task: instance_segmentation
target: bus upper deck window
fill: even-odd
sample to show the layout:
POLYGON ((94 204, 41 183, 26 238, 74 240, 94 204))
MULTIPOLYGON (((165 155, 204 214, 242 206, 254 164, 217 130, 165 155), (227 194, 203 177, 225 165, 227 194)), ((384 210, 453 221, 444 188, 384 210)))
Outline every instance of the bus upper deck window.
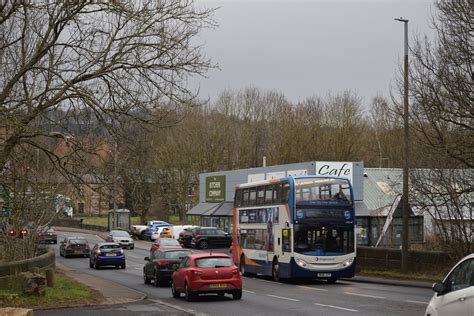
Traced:
POLYGON ((284 183, 282 189, 282 198, 281 202, 283 203, 287 203, 289 201, 289 197, 290 187, 288 183, 284 183))
POLYGON ((272 185, 269 185, 265 186, 265 205, 271 205, 272 203, 273 190, 273 186, 272 185))

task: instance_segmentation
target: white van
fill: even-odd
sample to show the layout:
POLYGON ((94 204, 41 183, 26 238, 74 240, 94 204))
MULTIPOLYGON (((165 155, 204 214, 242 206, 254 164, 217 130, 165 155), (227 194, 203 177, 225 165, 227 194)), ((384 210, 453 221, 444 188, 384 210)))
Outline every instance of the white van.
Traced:
POLYGON ((171 226, 172 231, 172 235, 174 239, 179 239, 179 234, 184 230, 188 228, 194 228, 199 226, 193 225, 176 225, 172 227, 171 226))

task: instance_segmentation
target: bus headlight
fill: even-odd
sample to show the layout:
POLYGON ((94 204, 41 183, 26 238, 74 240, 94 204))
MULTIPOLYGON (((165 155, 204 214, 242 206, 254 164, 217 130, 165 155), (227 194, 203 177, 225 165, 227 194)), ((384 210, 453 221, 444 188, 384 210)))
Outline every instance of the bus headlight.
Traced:
POLYGON ((296 258, 295 260, 297 264, 301 267, 305 268, 307 264, 305 261, 299 258, 296 258))
POLYGON ((354 262, 354 258, 350 258, 346 260, 341 264, 344 267, 348 267, 354 262))

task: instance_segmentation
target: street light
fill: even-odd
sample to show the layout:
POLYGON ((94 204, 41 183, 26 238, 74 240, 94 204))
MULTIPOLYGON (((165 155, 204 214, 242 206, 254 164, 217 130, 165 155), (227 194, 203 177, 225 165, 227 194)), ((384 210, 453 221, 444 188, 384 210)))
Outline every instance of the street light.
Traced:
POLYGON ((402 201, 402 223, 403 227, 402 232, 402 245, 401 268, 402 272, 406 273, 408 269, 408 249, 409 245, 408 234, 408 214, 409 200, 408 195, 409 157, 409 138, 408 115, 408 20, 401 17, 399 18, 395 18, 394 20, 404 23, 404 104, 403 108, 404 110, 403 114, 404 124, 404 153, 403 176, 402 201))

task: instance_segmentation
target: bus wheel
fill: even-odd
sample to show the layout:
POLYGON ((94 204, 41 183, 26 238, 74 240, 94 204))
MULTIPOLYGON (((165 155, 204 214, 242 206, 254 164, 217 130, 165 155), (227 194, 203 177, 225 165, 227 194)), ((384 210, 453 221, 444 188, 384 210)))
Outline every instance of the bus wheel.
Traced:
POLYGON ((240 258, 239 268, 240 270, 240 275, 242 276, 246 276, 248 275, 245 268, 245 258, 243 254, 240 258))
POLYGON ((277 258, 274 258, 272 265, 272 275, 273 279, 275 282, 279 282, 280 280, 280 272, 278 260, 277 258))

